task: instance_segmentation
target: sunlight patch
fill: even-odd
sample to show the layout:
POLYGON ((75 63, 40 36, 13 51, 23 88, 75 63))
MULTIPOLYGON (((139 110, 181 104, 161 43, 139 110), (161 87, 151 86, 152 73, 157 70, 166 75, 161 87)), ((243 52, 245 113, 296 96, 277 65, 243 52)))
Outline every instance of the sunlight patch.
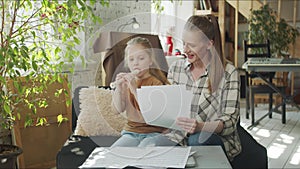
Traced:
POLYGON ((291 159, 290 164, 297 165, 299 165, 300 163, 300 146, 298 146, 298 148, 296 152, 297 153, 294 153, 291 159))
POLYGON ((271 135, 269 130, 263 129, 261 129, 257 131, 256 134, 263 137, 270 137, 270 135, 271 135))
POLYGON ((294 137, 284 134, 280 134, 280 138, 277 139, 277 141, 280 141, 287 144, 291 144, 293 142, 294 138, 294 137))
POLYGON ((269 158, 278 159, 287 147, 286 145, 276 143, 272 143, 274 144, 268 148, 268 156, 269 158))

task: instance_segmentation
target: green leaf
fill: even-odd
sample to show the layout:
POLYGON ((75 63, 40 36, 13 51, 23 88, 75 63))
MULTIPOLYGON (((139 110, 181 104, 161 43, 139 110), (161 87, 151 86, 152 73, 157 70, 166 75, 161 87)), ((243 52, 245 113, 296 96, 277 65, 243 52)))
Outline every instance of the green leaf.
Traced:
POLYGON ((28 115, 26 115, 25 120, 24 126, 25 128, 33 125, 33 119, 28 115))
POLYGON ((1 83, 5 82, 6 81, 4 77, 2 76, 0 76, 0 79, 1 83))
POLYGON ((81 1, 83 0, 78 0, 78 2, 81 6, 82 7, 82 11, 86 10, 85 9, 85 4, 81 1))
POLYGON ((65 121, 69 121, 68 120, 65 116, 64 118, 62 114, 59 114, 57 117, 57 121, 59 125, 63 122, 65 121))
POLYGON ((4 102, 3 108, 4 106, 4 111, 8 114, 12 113, 11 112, 11 109, 7 102, 4 102))
POLYGON ((41 126, 48 125, 47 119, 45 118, 37 118, 37 121, 36 126, 41 126))
POLYGON ((38 70, 38 66, 36 62, 33 60, 32 61, 32 69, 33 67, 34 71, 37 71, 38 70))

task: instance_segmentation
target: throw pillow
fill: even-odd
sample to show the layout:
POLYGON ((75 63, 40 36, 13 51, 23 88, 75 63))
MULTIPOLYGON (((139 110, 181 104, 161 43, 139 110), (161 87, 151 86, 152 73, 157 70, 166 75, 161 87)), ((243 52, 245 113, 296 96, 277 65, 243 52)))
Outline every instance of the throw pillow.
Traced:
POLYGON ((101 135, 108 136, 120 136, 120 132, 125 124, 127 119, 120 114, 113 111, 112 104, 112 90, 102 88, 92 87, 87 88, 82 88, 79 93, 80 113, 78 117, 77 124, 76 128, 74 132, 75 135, 88 136, 97 136, 101 135))

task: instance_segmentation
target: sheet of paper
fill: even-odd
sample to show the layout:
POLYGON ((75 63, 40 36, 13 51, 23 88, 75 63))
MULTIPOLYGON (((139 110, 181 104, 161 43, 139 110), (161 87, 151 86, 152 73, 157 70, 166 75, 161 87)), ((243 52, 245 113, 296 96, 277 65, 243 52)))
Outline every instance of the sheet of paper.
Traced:
POLYGON ((148 124, 181 130, 175 123, 176 117, 190 117, 190 112, 192 96, 193 96, 191 91, 187 91, 185 86, 181 85, 163 85, 161 86, 143 86, 137 90, 137 98, 140 108, 143 117, 147 124, 148 124))
POLYGON ((102 167, 111 168, 123 168, 127 166, 146 167, 151 167, 160 168, 158 167, 184 168, 186 164, 188 157, 190 153, 191 147, 169 147, 166 146, 162 147, 116 147, 112 148, 106 147, 96 147, 87 159, 79 168, 104 168, 102 167))

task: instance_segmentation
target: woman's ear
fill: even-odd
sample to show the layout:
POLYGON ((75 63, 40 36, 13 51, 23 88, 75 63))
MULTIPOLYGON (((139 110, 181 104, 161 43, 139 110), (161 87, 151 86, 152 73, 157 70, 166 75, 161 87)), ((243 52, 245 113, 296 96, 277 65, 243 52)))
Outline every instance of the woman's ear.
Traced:
POLYGON ((153 67, 154 66, 154 62, 151 60, 149 64, 149 67, 153 67))
POLYGON ((209 50, 213 47, 214 43, 213 39, 212 41, 211 39, 208 44, 207 50, 209 50))

